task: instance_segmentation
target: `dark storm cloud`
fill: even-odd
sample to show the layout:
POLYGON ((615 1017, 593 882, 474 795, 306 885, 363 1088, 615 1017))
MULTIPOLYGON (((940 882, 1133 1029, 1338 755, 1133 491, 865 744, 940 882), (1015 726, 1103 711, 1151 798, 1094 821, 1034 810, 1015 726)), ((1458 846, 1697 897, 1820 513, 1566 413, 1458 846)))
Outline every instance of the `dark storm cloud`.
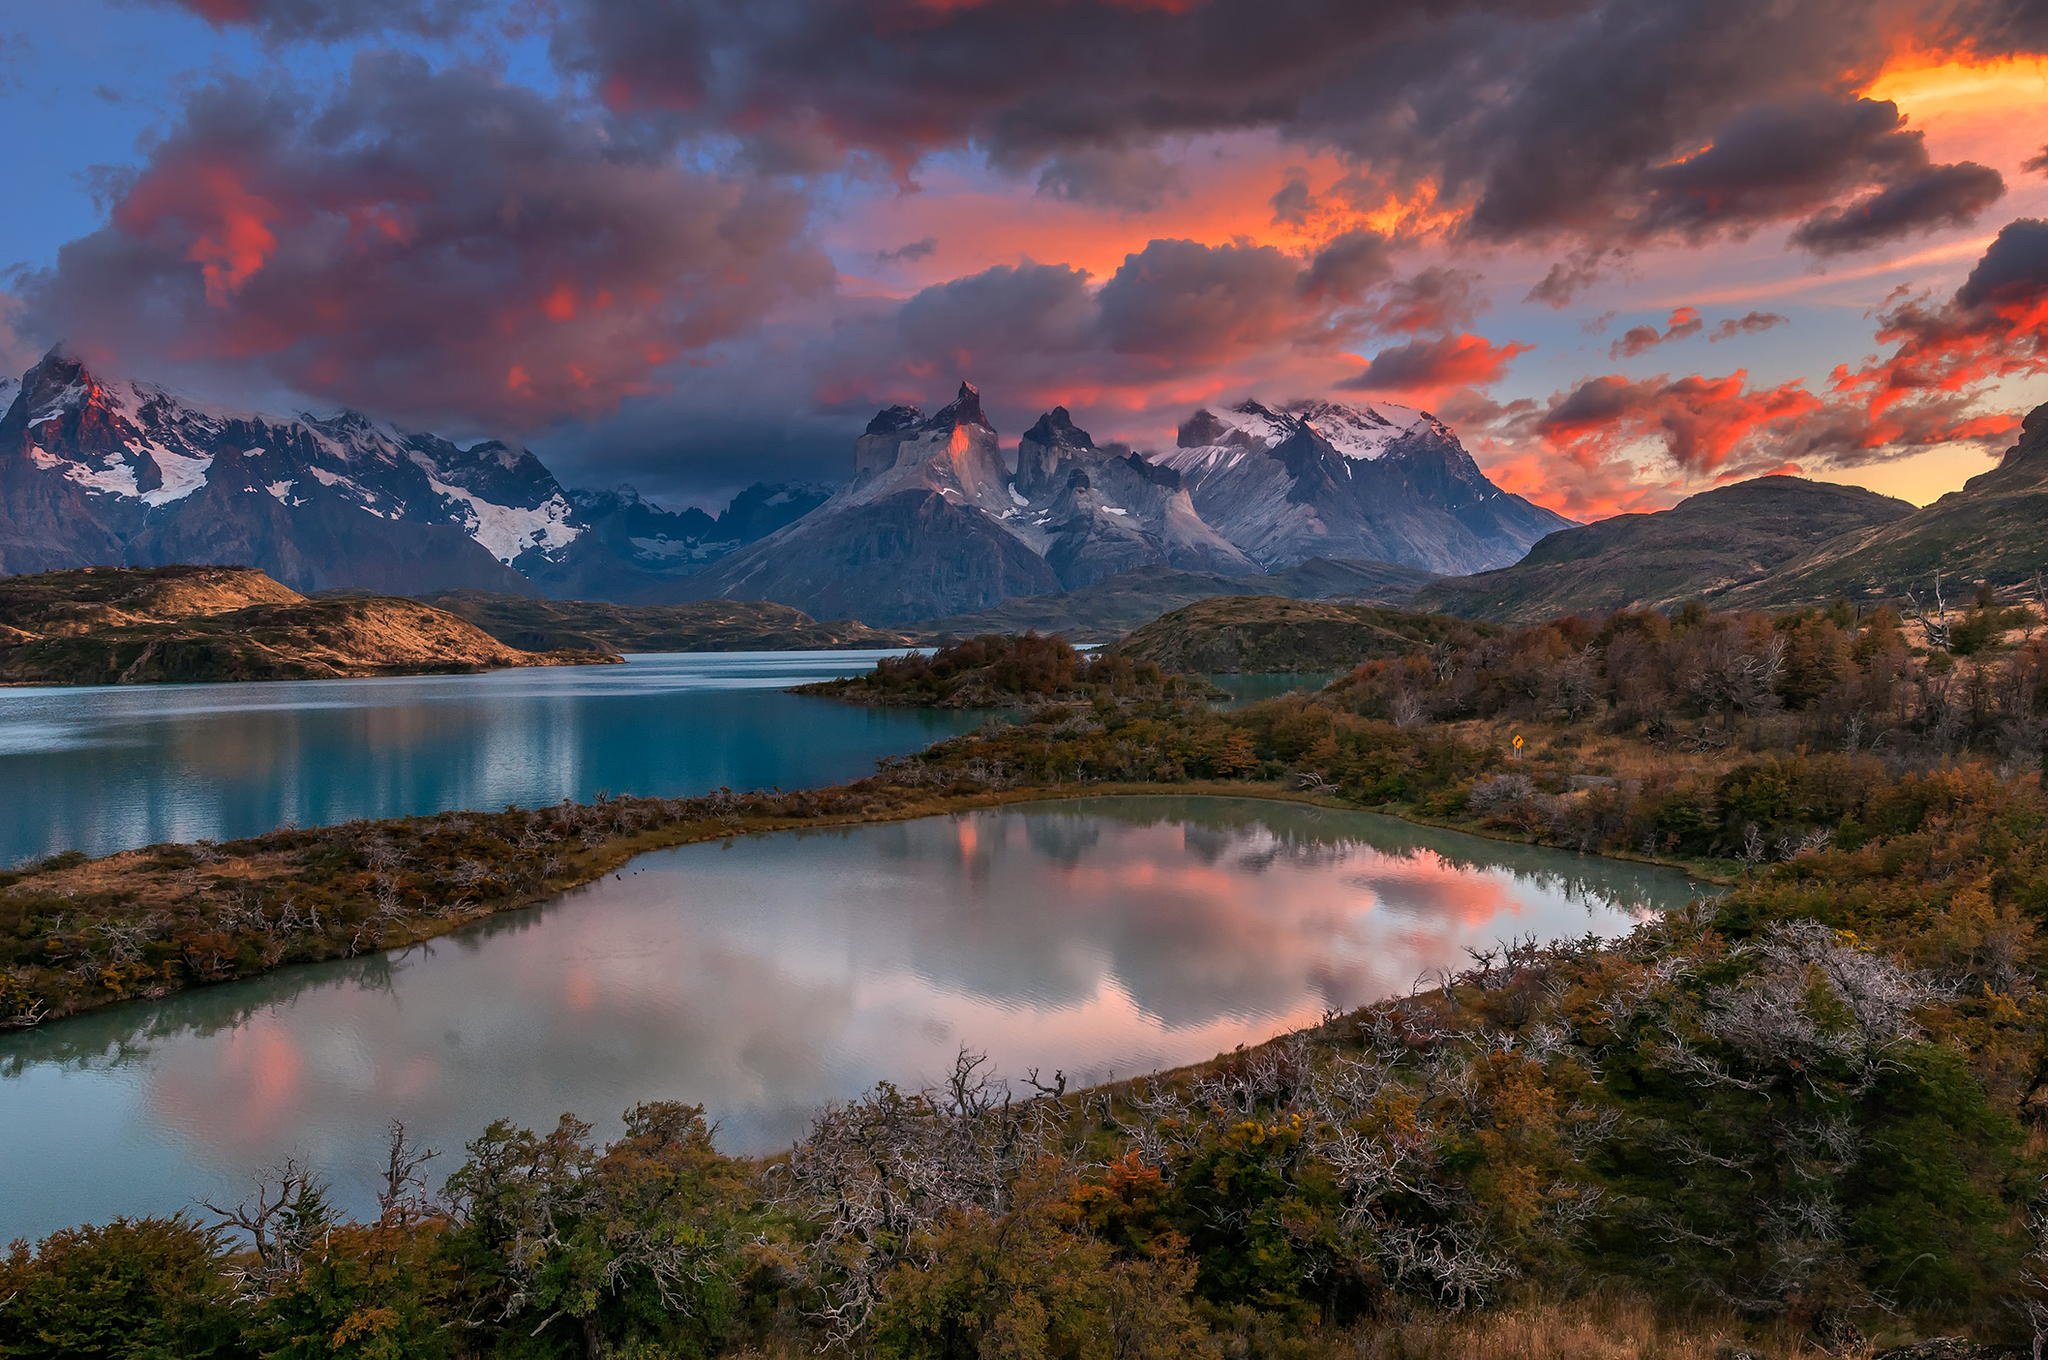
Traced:
POLYGON ((1447 266, 1430 266, 1407 277, 1388 282, 1371 298, 1371 305, 1359 315, 1359 320, 1372 330, 1383 333, 1451 330, 1471 324, 1480 309, 1479 274, 1447 266))
MULTIPOLYGON (((1116 180, 1081 168, 1115 163, 1169 136, 1262 129, 1336 151, 1394 190, 1422 186, 1470 210, 1465 230, 1477 240, 1630 246, 1657 239, 1701 239, 1814 218, 1845 196, 1863 200, 1845 216, 1816 218, 1807 236, 1818 249, 1846 249, 1972 214, 1987 201, 1989 180, 1963 166, 1936 166, 1891 105, 1854 96, 1908 36, 1928 48, 1993 53, 2037 46, 2047 25, 2014 0, 1481 0, 1392 0, 1220 0, 1184 5, 987 0, 960 6, 917 0, 760 0, 743 8, 700 0, 641 5, 572 0, 554 52, 614 107, 761 144, 789 165, 869 160, 907 176, 926 154, 968 146, 1058 192, 1116 191, 1116 180)), ((1273 199, 1277 219, 1299 223, 1311 208, 1307 181, 1296 177, 1273 199)), ((1539 287, 1546 301, 1564 296, 1604 258, 1594 254, 1539 287)), ((1125 188, 1142 201, 1160 192, 1143 174, 1125 188)))
POLYGON ((1338 236, 1315 253, 1302 279, 1302 288, 1311 297, 1342 303, 1356 301, 1368 291, 1386 281, 1393 271, 1391 243, 1381 233, 1367 229, 1357 229, 1338 236))
POLYGON ((251 29, 266 41, 276 43, 301 41, 332 42, 385 33, 404 33, 441 39, 461 31, 484 10, 484 0, 335 0, 131 0, 161 8, 175 8, 198 16, 217 28, 240 27, 251 29))
POLYGON ((2007 225, 1993 241, 1954 296, 1957 306, 1972 313, 2005 305, 2036 309, 2048 295, 2048 219, 2019 219, 2007 225))
POLYGON ((1102 334, 1112 351, 1148 357, 1167 364, 1211 362, 1292 338, 1300 329, 1303 313, 1297 301, 1299 266, 1291 257, 1272 247, 1249 245, 1209 246, 1187 240, 1156 240, 1131 257, 1104 283, 1097 298, 1102 334))
POLYGON ((2004 194, 2004 180, 1996 170, 1971 162, 1930 166, 1844 207, 1824 210, 1800 225, 1792 234, 1793 242, 1822 255, 1856 251, 1932 229, 1967 224, 2004 194))
POLYGON ((600 122, 472 68, 434 69, 414 57, 365 56, 325 101, 293 88, 228 79, 200 88, 138 169, 111 182, 108 224, 62 248, 55 267, 30 277, 23 290, 33 328, 139 370, 176 359, 244 368, 309 395, 412 421, 523 428, 571 414, 594 414, 650 387, 663 366, 755 325, 785 298, 830 288, 830 263, 805 241, 806 205, 788 194, 728 182, 617 144, 600 122))
POLYGON ((1038 190, 1052 197, 1129 212, 1149 212, 1186 193, 1178 167, 1150 148, 1081 147, 1053 154, 1038 176, 1038 190))

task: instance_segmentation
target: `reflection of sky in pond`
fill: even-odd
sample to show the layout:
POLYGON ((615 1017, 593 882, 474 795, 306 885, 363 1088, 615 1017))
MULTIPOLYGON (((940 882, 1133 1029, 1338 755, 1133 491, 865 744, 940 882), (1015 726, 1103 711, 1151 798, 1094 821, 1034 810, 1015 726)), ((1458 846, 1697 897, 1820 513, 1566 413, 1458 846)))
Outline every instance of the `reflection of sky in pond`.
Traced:
POLYGON ((973 725, 966 714, 867 709, 776 692, 801 681, 863 671, 883 652, 643 654, 622 665, 524 669, 478 675, 280 683, 0 689, 0 789, 34 794, 11 800, 0 822, 0 866, 76 847, 96 854, 158 841, 254 835, 286 823, 321 825, 356 818, 590 798, 597 793, 683 795, 709 789, 812 786, 866 775, 881 756, 913 750, 973 725))
POLYGON ((545 909, 511 914, 399 956, 311 967, 74 1020, 0 1041, 0 1237, 123 1212, 166 1209, 237 1188, 250 1170, 302 1152, 333 1176, 346 1202, 364 1204, 385 1121, 396 1114, 450 1157, 494 1116, 543 1125, 570 1109, 607 1128, 635 1100, 674 1097, 707 1105, 730 1151, 785 1146, 818 1106, 887 1078, 912 1084, 939 1076, 960 1043, 987 1049, 1008 1074, 1037 1066, 1089 1081, 1193 1061, 1391 992, 1502 939, 1619 932, 1640 912, 1686 899, 1689 883, 1671 872, 1467 837, 1360 814, 1240 799, 1134 798, 1075 801, 852 829, 759 837, 658 853, 545 909))

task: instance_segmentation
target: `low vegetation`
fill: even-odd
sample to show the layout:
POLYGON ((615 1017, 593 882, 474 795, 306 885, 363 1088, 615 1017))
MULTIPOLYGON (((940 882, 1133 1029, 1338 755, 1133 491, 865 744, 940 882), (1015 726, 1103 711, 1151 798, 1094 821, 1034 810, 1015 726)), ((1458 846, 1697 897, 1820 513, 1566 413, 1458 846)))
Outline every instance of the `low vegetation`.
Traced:
POLYGON ((1202 600, 1231 595, 1265 595, 1301 599, 1368 600, 1399 604, 1439 577, 1420 569, 1381 562, 1318 558, 1282 570, 1245 577, 1157 566, 1135 568, 1060 594, 1016 597, 978 611, 933 620, 918 627, 926 637, 944 641, 992 633, 1053 633, 1076 643, 1111 643, 1162 614, 1202 600))
POLYGON ((1620 614, 1439 643, 1369 662, 1326 691, 1223 712, 1166 687, 1074 684, 1095 666, 1037 639, 903 671, 886 688, 904 693, 1014 664, 1008 686, 1049 700, 840 789, 430 817, 40 866, 0 894, 6 1013, 23 1022, 67 995, 178 984, 190 962, 182 932, 216 920, 230 973, 291 907, 332 946, 348 921, 375 920, 359 947, 418 928, 453 900, 481 911, 664 840, 1143 784, 1290 790, 1560 846, 1680 861, 1727 879, 1729 892, 1604 941, 1509 942, 1434 985, 1194 1068, 1084 1092, 1037 1071, 1002 1080, 971 1053, 932 1091, 890 1088, 825 1111, 790 1154, 763 1162, 723 1157, 700 1110, 643 1105, 608 1147, 572 1118, 545 1132, 495 1125, 443 1163, 395 1132, 379 1217, 351 1223, 329 1209, 317 1169, 286 1167, 238 1206, 62 1233, 0 1262, 0 1355, 80 1355, 118 1335, 137 1354, 431 1356, 794 1355, 823 1349, 887 1357, 1866 1355, 1903 1338, 1961 1334, 2024 1346, 2048 1338, 2048 1096, 2048 792, 2048 647, 2026 615, 1985 599, 1958 616, 1906 623, 1890 612, 1620 614))
POLYGON ((1028 633, 1020 636, 984 635, 936 649, 883 660, 868 674, 798 686, 794 692, 871 705, 980 709, 1011 708, 1101 699, 1122 705, 1137 701, 1170 702, 1206 697, 1213 691, 1201 681, 1168 673, 1154 663, 1117 654, 1085 655, 1061 640, 1028 633))
POLYGON ((1206 599, 1174 610, 1134 631, 1114 647, 1115 655, 1153 663, 1170 672, 1204 673, 1344 671, 1368 659, 1403 654, 1421 647, 1468 644, 1497 630, 1436 614, 1416 613, 1376 606, 1262 596, 1240 596, 1206 599))

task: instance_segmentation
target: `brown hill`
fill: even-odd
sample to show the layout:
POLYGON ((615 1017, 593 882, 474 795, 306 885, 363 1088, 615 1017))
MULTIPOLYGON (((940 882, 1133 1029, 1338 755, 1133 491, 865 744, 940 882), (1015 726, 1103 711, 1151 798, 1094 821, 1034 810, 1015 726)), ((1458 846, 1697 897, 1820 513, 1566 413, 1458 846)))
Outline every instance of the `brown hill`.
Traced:
POLYGON ((1623 608, 1666 609, 1691 600, 1715 601, 1752 583, 1768 583, 1789 564, 1841 534, 1879 533, 1913 513, 1911 504, 1859 488, 1769 475, 1694 495, 1666 511, 1625 515, 1550 534, 1513 567, 1433 582, 1415 595, 1417 606, 1501 622, 1534 623, 1569 614, 1605 614, 1623 608))
POLYGON ((372 596, 309 599, 250 568, 178 566, 152 569, 82 569, 0 579, 0 683, 97 684, 338 678, 381 675, 468 672, 504 667, 614 661, 596 651, 526 651, 506 646, 461 618, 418 601, 372 596))
POLYGON ((2024 420, 2022 437, 2003 457, 1999 465, 1925 507, 1875 525, 1832 537, 1771 575, 1731 593, 1726 603, 1754 607, 1778 607, 1836 599, 1878 600, 1930 595, 1937 571, 1951 584, 1951 598, 1960 598, 1971 584, 1987 583, 1995 587, 2030 586, 2048 570, 2048 404, 2034 409, 2024 420))

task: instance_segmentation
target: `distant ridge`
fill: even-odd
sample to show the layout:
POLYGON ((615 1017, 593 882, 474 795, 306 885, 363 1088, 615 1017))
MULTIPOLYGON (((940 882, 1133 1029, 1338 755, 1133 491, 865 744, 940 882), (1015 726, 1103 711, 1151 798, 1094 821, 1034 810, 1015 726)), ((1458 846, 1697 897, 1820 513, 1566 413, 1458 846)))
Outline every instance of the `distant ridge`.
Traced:
POLYGON ((2021 437, 1995 467, 1921 509, 1829 538, 1769 576, 1730 592, 1728 602, 1760 607, 1822 602, 1843 597, 1853 600, 1902 599, 1910 593, 1929 597, 1937 571, 1961 591, 1982 581, 1996 587, 2031 586, 2037 577, 2048 580, 2048 403, 2025 416, 2021 437))
POLYGON ((1911 504, 1861 488, 1770 475, 1693 495, 1667 511, 1624 515, 1554 533, 1538 542, 1521 562, 1499 570, 1435 581, 1415 593, 1414 606, 1496 621, 1532 623, 1571 613, 1602 614, 1625 608, 1667 609, 1690 600, 1719 600, 1752 583, 1762 583, 1822 543, 1848 533, 1878 532, 1912 514, 1911 504))

